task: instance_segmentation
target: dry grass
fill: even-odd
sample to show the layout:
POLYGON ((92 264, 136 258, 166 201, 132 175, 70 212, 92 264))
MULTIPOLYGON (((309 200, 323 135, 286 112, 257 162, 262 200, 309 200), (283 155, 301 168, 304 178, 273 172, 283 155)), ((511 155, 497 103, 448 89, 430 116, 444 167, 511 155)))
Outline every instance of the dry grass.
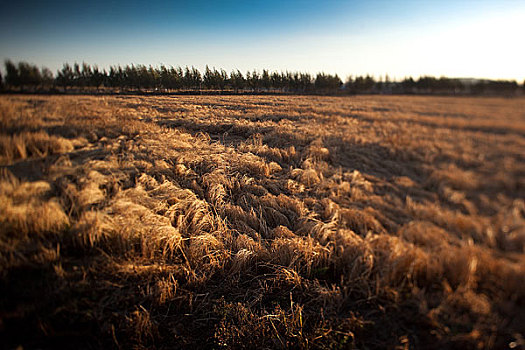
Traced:
POLYGON ((7 348, 95 347, 152 348, 451 348, 500 349, 525 347, 525 101, 521 99, 414 97, 333 97, 187 96, 170 97, 6 96, 0 97, 0 336, 7 348))

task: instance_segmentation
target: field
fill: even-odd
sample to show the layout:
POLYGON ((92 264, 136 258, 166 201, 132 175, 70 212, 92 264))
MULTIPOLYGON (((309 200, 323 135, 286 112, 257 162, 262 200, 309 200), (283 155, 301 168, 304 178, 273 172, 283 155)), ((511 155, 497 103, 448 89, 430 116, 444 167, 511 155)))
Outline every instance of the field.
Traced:
POLYGON ((271 96, 49 96, 4 95, 0 97, 0 341, 7 348, 231 348, 490 349, 525 349, 525 99, 386 96, 331 97, 271 96))

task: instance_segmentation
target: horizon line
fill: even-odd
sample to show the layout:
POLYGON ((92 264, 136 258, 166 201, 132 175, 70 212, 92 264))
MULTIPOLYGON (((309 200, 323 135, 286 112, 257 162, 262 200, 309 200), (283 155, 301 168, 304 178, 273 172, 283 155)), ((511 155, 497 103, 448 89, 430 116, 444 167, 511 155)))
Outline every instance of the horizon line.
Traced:
POLYGON ((118 68, 133 67, 144 67, 157 69, 162 67, 171 68, 195 68, 201 73, 207 68, 218 71, 224 71, 229 75, 233 72, 240 72, 244 77, 248 73, 254 72, 259 73, 266 71, 271 74, 274 73, 290 73, 309 74, 314 78, 320 74, 336 76, 344 82, 348 81, 352 78, 364 77, 362 78, 371 77, 374 81, 381 82, 400 82, 411 78, 415 80, 423 78, 432 78, 439 79, 460 80, 490 81, 511 82, 515 82, 520 85, 525 85, 525 80, 520 84, 521 79, 517 78, 512 79, 504 78, 493 78, 470 76, 450 76, 443 74, 437 75, 427 74, 405 75, 401 78, 388 73, 378 74, 348 74, 343 80, 343 76, 338 73, 332 73, 325 71, 319 71, 313 72, 306 70, 282 70, 265 68, 259 69, 249 69, 244 72, 240 69, 234 68, 229 71, 221 67, 218 68, 214 65, 205 64, 203 68, 199 69, 198 65, 176 65, 161 63, 153 64, 135 63, 100 65, 97 63, 89 63, 85 61, 80 62, 75 60, 72 64, 68 62, 63 62, 61 68, 56 69, 56 72, 44 65, 40 65, 27 60, 20 60, 16 61, 9 58, 4 58, 2 67, 0 65, 0 71, 4 78, 6 73, 5 65, 8 61, 16 64, 25 63, 37 67, 41 70, 48 69, 52 74, 55 79, 61 70, 67 65, 73 68, 77 64, 81 69, 84 64, 92 68, 97 68, 108 73, 112 67, 118 68))

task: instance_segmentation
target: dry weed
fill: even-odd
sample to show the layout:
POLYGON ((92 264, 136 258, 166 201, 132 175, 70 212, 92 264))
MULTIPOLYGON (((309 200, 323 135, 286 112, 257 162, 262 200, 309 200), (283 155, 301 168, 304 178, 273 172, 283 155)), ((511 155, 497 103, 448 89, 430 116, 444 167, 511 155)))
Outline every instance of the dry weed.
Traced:
POLYGON ((518 345, 525 325, 525 226, 524 101, 520 99, 366 96, 348 98, 284 96, 5 96, 0 101, 0 334, 7 348, 70 346, 156 348, 505 348, 518 345))

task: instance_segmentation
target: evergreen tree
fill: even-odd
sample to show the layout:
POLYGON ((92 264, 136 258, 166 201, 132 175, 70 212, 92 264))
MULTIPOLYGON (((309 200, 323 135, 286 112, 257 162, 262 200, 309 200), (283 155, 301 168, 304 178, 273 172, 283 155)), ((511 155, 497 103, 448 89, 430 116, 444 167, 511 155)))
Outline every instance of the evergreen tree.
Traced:
POLYGON ((218 88, 222 91, 224 90, 228 83, 228 76, 227 72, 223 69, 221 69, 218 73, 217 79, 218 83, 218 88))
POLYGON ((68 87, 73 86, 74 80, 74 73, 72 68, 69 64, 65 63, 60 71, 57 72, 57 76, 55 80, 56 80, 57 85, 62 86, 66 91, 68 87))
POLYGON ((230 75, 230 83, 236 94, 239 90, 240 90, 244 89, 246 82, 242 74, 239 70, 235 70, 237 71, 232 71, 230 75))
POLYGON ((268 70, 264 69, 261 76, 261 87, 268 91, 271 87, 271 79, 268 70))
POLYGON ((271 84, 272 88, 277 89, 282 91, 283 87, 284 89, 283 81, 283 77, 281 73, 275 72, 271 74, 271 84))
POLYGON ((160 89, 161 85, 160 78, 160 71, 150 65, 148 69, 148 82, 150 86, 150 88, 152 88, 156 91, 160 89))
POLYGON ((260 77, 259 73, 255 70, 251 73, 248 71, 246 75, 246 80, 248 85, 252 90, 252 91, 256 92, 260 86, 260 77))
POLYGON ((132 64, 131 66, 127 65, 124 68, 124 87, 128 88, 129 89, 139 89, 140 87, 139 68, 132 64))
POLYGON ((53 74, 49 68, 43 67, 40 74, 41 76, 42 85, 48 87, 52 86, 54 82, 54 79, 53 74))
POLYGON ((190 74, 191 88, 196 90, 200 90, 201 88, 202 82, 202 78, 201 74, 197 68, 193 67, 191 68, 190 74))
POLYGON ((171 89, 181 89, 183 86, 183 71, 181 67, 173 68, 173 66, 170 70, 170 74, 169 87, 171 89))
POLYGON ((170 78, 171 80, 170 71, 163 65, 161 65, 159 71, 160 84, 163 89, 168 90, 170 87, 170 78))
POLYGON ((359 93, 370 93, 375 86, 376 84, 374 79, 369 74, 365 77, 361 76, 357 76, 353 81, 351 77, 350 77, 346 84, 346 86, 349 92, 354 94, 359 93))
POLYGON ((111 66, 108 75, 107 80, 110 87, 123 89, 129 87, 128 82, 129 84, 128 79, 125 72, 126 68, 122 68, 121 66, 111 66))
POLYGON ((413 78, 411 77, 407 77, 409 78, 405 78, 401 83, 402 88, 404 93, 413 93, 416 86, 416 84, 413 78))
POLYGON ((40 73, 40 69, 35 65, 30 64, 26 62, 19 62, 19 71, 21 82, 23 86, 29 86, 34 87, 39 86, 42 82, 42 78, 40 73))
POLYGON ((208 65, 206 65, 205 70, 203 77, 203 82, 204 86, 208 89, 212 89, 213 88, 215 84, 215 80, 214 73, 209 69, 208 65))
POLYGON ((81 87, 91 86, 92 79, 93 75, 93 73, 92 69, 90 65, 84 62, 82 64, 82 69, 79 78, 79 84, 77 84, 81 87))
POLYGON ((82 81, 81 83, 82 78, 82 74, 81 73, 79 64, 76 61, 73 66, 73 85, 77 87, 82 86, 82 81))
POLYGON ((311 89, 312 85, 312 78, 310 74, 306 73, 300 73, 299 80, 299 89, 303 92, 309 91, 311 89))
POLYGON ((10 87, 20 87, 21 84, 19 72, 17 67, 14 63, 9 60, 5 60, 6 78, 6 84, 10 87))
POLYGON ((335 91, 341 87, 342 83, 342 82, 340 78, 336 75, 325 74, 323 73, 319 73, 316 77, 314 84, 316 90, 326 92, 335 91))
POLYGON ((99 66, 94 65, 92 69, 92 73, 89 82, 89 86, 95 87, 98 90, 102 84, 103 84, 107 77, 107 73, 104 71, 100 71, 98 67, 99 66))
POLYGON ((190 89, 192 86, 192 74, 190 69, 186 66, 184 71, 183 82, 183 88, 186 89, 190 89))

